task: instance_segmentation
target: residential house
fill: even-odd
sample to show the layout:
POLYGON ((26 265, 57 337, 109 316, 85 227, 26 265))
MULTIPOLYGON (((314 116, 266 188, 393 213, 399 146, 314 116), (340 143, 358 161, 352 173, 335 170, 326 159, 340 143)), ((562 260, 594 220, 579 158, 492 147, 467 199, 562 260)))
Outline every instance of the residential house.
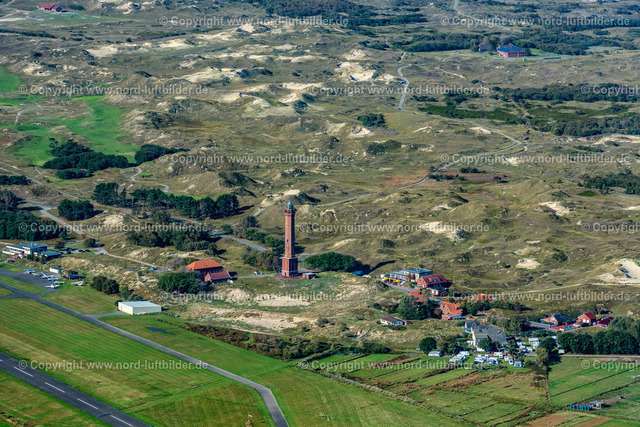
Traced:
POLYGON ((546 318, 541 319, 540 322, 550 324, 557 325, 555 326, 565 325, 573 323, 573 320, 568 316, 563 314, 557 313, 555 313, 550 316, 546 318))
POLYGON ((417 280, 417 287, 422 288, 432 288, 437 287, 444 288, 448 288, 451 286, 451 282, 446 279, 442 274, 430 274, 419 277, 417 280))
POLYGON ((402 326, 405 325, 409 324, 409 322, 405 320, 398 319, 394 317, 384 317, 380 319, 381 324, 386 325, 402 326))
POLYGON ((475 347, 480 350, 478 347, 479 342, 484 339, 488 339, 496 343, 497 347, 503 347, 507 342, 506 334, 502 329, 494 327, 490 325, 477 325, 472 328, 472 336, 475 347))
POLYGON ((481 53, 485 53, 491 51, 493 47, 491 44, 480 44, 478 47, 478 52, 481 53))
POLYGON ((614 318, 610 316, 606 316, 597 320, 596 325, 596 326, 604 328, 606 328, 610 325, 609 324, 613 319, 614 318))
POLYGON ((470 334, 472 331, 473 327, 479 325, 480 323, 479 321, 474 319, 475 320, 467 320, 465 323, 464 328, 464 332, 468 334, 470 334))
POLYGON ((413 297, 416 302, 421 303, 426 302, 428 299, 428 297, 423 295, 423 292, 421 291, 413 291, 408 294, 413 297))
POLYGON ((461 319, 463 318, 463 311, 459 303, 442 302, 440 306, 442 313, 442 319, 448 320, 461 319))
POLYGON ((581 325, 593 325, 597 322, 596 316, 592 313, 590 311, 579 316, 576 322, 577 323, 581 325))
POLYGON ((526 57, 527 55, 526 49, 521 48, 516 46, 511 43, 499 46, 496 50, 499 55, 510 58, 513 57, 526 57))
POLYGON ((231 279, 229 273, 223 270, 223 266, 214 260, 212 259, 206 259, 204 260, 195 261, 186 266, 187 271, 199 273, 202 279, 206 282, 214 283, 227 282, 231 279))

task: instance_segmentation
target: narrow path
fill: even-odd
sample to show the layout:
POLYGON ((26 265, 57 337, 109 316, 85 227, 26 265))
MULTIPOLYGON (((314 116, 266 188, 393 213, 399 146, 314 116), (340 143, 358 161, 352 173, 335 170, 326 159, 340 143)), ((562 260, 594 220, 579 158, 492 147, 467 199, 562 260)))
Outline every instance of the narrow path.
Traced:
MULTIPOLYGON (((2 283, 0 277, 0 287, 7 289, 13 292, 16 298, 20 298, 29 299, 70 315, 115 333, 133 340, 180 359, 194 364, 198 366, 250 387, 258 392, 262 398, 274 422, 277 427, 288 427, 288 424, 272 392, 269 388, 245 378, 209 364, 202 361, 149 340, 96 319, 89 315, 85 315, 52 302, 41 298, 36 294, 25 292, 11 286, 2 283)), ((5 275, 5 271, 0 270, 0 276, 5 275)), ((24 274, 25 278, 20 280, 27 279, 30 275, 24 274)))

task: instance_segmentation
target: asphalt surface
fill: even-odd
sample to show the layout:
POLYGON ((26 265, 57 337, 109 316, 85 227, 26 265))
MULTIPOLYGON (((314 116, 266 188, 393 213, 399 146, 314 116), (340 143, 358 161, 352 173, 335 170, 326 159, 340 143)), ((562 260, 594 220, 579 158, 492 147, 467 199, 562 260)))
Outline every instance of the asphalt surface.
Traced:
POLYGON ((54 397, 69 404, 94 417, 112 426, 122 427, 143 426, 148 426, 148 425, 127 414, 112 407, 70 386, 55 379, 50 376, 30 367, 25 363, 12 358, 4 353, 0 352, 0 369, 6 372, 12 376, 36 387, 54 397))
POLYGON ((197 365, 203 368, 250 387, 258 392, 262 398, 274 422, 277 427, 289 427, 287 422, 271 390, 267 387, 217 367, 208 364, 200 360, 174 350, 129 332, 95 319, 92 315, 85 315, 47 300, 40 298, 40 295, 57 291, 53 289, 45 289, 39 293, 25 292, 1 282, 2 276, 14 278, 41 287, 48 285, 49 281, 28 274, 12 272, 0 269, 0 287, 13 291, 13 295, 2 298, 23 298, 35 301, 95 325, 153 348, 180 359, 197 365))

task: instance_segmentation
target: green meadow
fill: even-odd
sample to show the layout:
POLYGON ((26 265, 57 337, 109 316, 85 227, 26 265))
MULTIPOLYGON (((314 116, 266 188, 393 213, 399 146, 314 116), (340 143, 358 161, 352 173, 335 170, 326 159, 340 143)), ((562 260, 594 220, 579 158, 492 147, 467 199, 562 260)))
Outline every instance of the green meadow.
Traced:
POLYGON ((201 369, 161 352, 33 301, 17 300, 2 300, 0 306, 5 320, 0 326, 0 339, 2 350, 18 359, 30 362, 74 362, 76 364, 48 370, 48 374, 152 425, 202 425, 214 419, 222 425, 239 425, 245 422, 248 414, 252 414, 253 425, 273 425, 263 402, 255 391, 209 371, 201 369), (103 363, 99 367, 88 363, 103 363))

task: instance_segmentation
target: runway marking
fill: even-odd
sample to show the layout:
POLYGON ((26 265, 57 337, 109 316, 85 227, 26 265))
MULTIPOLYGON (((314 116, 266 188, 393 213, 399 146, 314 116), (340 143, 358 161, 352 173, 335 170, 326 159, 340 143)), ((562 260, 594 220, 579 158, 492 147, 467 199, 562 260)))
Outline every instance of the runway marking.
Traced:
POLYGON ((65 391, 57 387, 52 385, 47 382, 45 382, 45 384, 63 393, 65 393, 65 391))
POLYGON ((128 423, 128 422, 125 421, 120 419, 117 417, 113 415, 110 415, 110 416, 119 421, 132 427, 133 427, 133 425, 128 423))
POLYGON ((95 409, 99 410, 99 408, 79 398, 77 398, 77 400, 95 409))
POLYGON ((33 377, 33 375, 17 367, 15 367, 13 368, 31 377, 33 377))

